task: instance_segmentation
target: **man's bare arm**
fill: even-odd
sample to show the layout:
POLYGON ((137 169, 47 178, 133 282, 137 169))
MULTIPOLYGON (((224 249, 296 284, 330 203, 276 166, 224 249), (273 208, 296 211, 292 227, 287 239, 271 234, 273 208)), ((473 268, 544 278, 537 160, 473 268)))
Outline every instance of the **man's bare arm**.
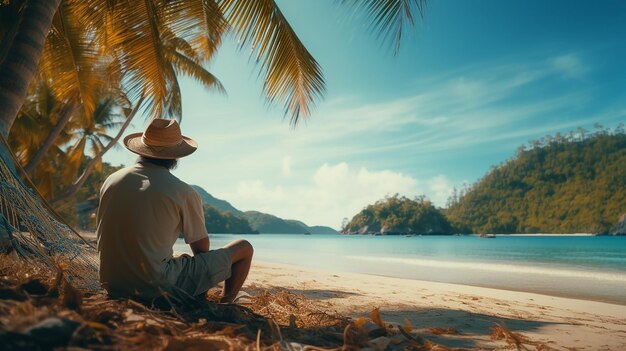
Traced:
POLYGON ((190 247, 194 255, 201 253, 208 252, 209 250, 210 244, 209 239, 210 238, 206 237, 204 238, 196 241, 189 244, 190 247))

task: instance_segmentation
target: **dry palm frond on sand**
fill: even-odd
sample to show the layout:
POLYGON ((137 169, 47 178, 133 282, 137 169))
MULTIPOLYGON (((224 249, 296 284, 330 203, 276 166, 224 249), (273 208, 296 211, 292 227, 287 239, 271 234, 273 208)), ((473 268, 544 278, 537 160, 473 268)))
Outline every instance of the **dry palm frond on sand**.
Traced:
MULTIPOLYGON (((401 326, 387 323, 382 319, 379 309, 374 309, 370 315, 352 319, 333 312, 329 304, 312 300, 284 289, 267 290, 251 287, 252 293, 242 305, 213 303, 216 293, 210 293, 206 300, 196 301, 191 307, 166 310, 152 308, 130 299, 111 299, 102 291, 86 293, 75 288, 66 278, 63 263, 59 263, 56 272, 46 266, 24 261, 20 257, 1 254, 0 259, 0 341, 4 350, 65 348, 72 347, 98 350, 125 349, 181 350, 196 349, 219 350, 437 350, 461 350, 438 345, 419 335, 408 320, 401 326)), ((511 346, 523 349, 525 345, 532 345, 541 351, 550 349, 496 324, 492 330, 493 339, 502 340, 511 346)), ((455 334, 456 330, 449 328, 429 328, 431 334, 455 334)))

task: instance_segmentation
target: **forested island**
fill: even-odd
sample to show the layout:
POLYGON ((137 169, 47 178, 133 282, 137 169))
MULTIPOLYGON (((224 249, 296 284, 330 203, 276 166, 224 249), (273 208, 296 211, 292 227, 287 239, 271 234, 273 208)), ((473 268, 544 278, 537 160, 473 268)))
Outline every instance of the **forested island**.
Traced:
POLYGON ((626 134, 620 125, 614 132, 600 128, 594 133, 589 133, 581 129, 566 136, 558 134, 532 142, 526 147, 519 148, 514 158, 496 166, 474 185, 452 196, 445 214, 454 226, 462 232, 519 233, 609 233, 626 211, 626 134))
POLYGON ((565 135, 548 136, 520 147, 514 157, 494 167, 482 178, 474 184, 459 191, 455 189, 445 209, 436 209, 423 195, 413 200, 395 195, 368 206, 343 225, 342 234, 416 234, 492 233, 564 233, 626 234, 626 134, 621 124, 613 132, 599 126, 594 134, 581 129, 565 135))
POLYGON ((369 205, 349 221, 343 225, 342 233, 347 234, 450 234, 454 232, 452 227, 441 211, 434 206, 425 196, 416 197, 415 199, 408 199, 397 194, 379 201, 372 205, 369 205))

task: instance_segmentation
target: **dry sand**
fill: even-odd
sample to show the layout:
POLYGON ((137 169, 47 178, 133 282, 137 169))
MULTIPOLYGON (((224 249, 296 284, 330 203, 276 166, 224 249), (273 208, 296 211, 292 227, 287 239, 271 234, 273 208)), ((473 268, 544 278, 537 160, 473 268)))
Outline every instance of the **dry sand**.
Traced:
POLYGON ((333 312, 353 317, 368 316, 372 309, 379 307, 385 322, 402 323, 407 319, 430 340, 451 347, 486 349, 500 349, 506 346, 502 341, 493 341, 490 336, 490 328, 498 323, 537 342, 543 343, 557 350, 626 350, 626 306, 605 303, 494 289, 351 273, 340 273, 265 262, 255 262, 244 289, 263 288, 271 290, 285 288, 294 293, 303 294, 333 312), (452 328, 459 332, 454 335, 435 335, 428 332, 429 327, 452 328))

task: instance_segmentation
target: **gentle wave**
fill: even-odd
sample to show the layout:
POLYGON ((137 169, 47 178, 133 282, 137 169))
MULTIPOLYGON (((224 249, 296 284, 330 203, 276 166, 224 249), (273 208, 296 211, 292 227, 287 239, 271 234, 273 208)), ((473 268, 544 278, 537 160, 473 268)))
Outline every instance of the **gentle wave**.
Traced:
POLYGON ((362 261, 395 263, 418 266, 441 268, 467 269, 506 273, 538 274, 563 277, 592 279, 619 282, 626 282, 626 274, 591 271, 582 271, 563 269, 547 268, 535 266, 515 265, 495 263, 464 262, 452 261, 443 261, 423 259, 388 257, 356 256, 345 256, 349 259, 362 261))

